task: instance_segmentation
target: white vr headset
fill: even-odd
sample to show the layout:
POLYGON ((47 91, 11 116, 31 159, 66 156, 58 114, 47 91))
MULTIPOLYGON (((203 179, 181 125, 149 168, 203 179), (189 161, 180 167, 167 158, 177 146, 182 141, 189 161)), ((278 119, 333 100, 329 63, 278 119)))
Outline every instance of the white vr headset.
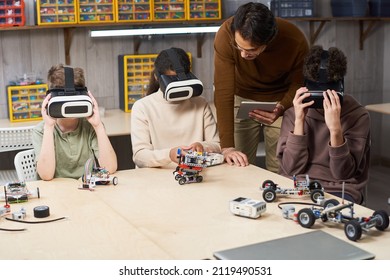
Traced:
POLYGON ((69 67, 64 67, 65 75, 65 88, 55 88, 47 90, 47 94, 51 93, 52 96, 48 103, 47 108, 48 115, 54 118, 79 118, 88 117, 93 114, 93 104, 91 99, 88 94, 88 91, 86 87, 80 88, 74 86, 74 76, 73 69, 69 67))
POLYGON ((180 63, 177 57, 177 52, 173 49, 168 49, 166 50, 173 65, 176 75, 167 75, 159 74, 159 82, 160 88, 164 95, 164 98, 168 101, 180 101, 188 99, 192 97, 198 96, 202 94, 203 90, 203 84, 192 72, 186 73, 185 72, 183 67, 180 63))

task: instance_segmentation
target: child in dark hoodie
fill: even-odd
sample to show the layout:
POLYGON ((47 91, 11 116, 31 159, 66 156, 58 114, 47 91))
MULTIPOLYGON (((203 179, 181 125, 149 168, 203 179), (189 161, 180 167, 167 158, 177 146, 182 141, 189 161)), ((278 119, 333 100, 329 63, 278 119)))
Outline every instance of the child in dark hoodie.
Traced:
POLYGON ((368 171, 370 156, 370 119, 368 111, 350 95, 346 95, 341 99, 332 85, 341 84, 346 73, 347 65, 346 58, 342 51, 334 47, 326 51, 320 46, 313 46, 305 60, 303 72, 308 83, 319 83, 321 69, 327 68, 327 83, 330 87, 323 91, 323 102, 321 101, 323 108, 310 108, 315 101, 305 102, 310 95, 310 89, 303 87, 297 90, 292 107, 285 112, 277 149, 277 156, 280 162, 279 174, 290 177, 309 174, 311 180, 319 181, 328 193, 341 197, 344 183, 344 198, 357 203, 363 203, 363 191, 368 181, 368 171), (326 52, 326 65, 322 65, 324 60, 323 52, 326 52))

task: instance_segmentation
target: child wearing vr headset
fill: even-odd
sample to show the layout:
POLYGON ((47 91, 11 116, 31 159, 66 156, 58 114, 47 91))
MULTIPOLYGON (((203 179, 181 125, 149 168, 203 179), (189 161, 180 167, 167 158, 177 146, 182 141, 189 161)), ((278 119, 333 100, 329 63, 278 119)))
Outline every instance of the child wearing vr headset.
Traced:
POLYGON ((327 51, 320 46, 313 46, 305 60, 303 72, 307 81, 306 86, 297 90, 293 102, 293 107, 287 110, 284 115, 277 151, 277 155, 280 162, 280 174, 290 177, 294 175, 303 175, 308 174, 312 179, 320 182, 327 192, 346 199, 356 203, 363 203, 363 191, 368 181, 368 171, 370 156, 370 119, 368 111, 350 95, 343 96, 343 81, 347 68, 347 60, 343 52, 334 46, 327 51), (321 91, 321 95, 317 95, 318 91, 321 91))
POLYGON ((109 140, 102 122, 100 118, 98 105, 95 99, 85 86, 85 82, 84 71, 80 68, 71 68, 60 64, 51 67, 48 73, 48 81, 49 89, 46 97, 43 102, 41 111, 43 119, 34 129, 32 138, 37 162, 37 172, 40 178, 44 180, 50 180, 57 177, 70 178, 78 179, 83 175, 85 163, 91 158, 96 158, 99 165, 106 168, 110 173, 114 173, 117 168, 117 160, 115 152, 109 140))
POLYGON ((148 95, 135 102, 132 108, 131 125, 131 136, 134 162, 137 167, 158 167, 167 165, 173 162, 178 163, 177 153, 178 149, 182 151, 190 150, 198 152, 220 152, 219 138, 215 120, 210 107, 205 99, 201 95, 204 86, 190 71, 191 66, 189 57, 185 51, 179 48, 170 48, 160 52, 155 61, 149 87, 148 95))

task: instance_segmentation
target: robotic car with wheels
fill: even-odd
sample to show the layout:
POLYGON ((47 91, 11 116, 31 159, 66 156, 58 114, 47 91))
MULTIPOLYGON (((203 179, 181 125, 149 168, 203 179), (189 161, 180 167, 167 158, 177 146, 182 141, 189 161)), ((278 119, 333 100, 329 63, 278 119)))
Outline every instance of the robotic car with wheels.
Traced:
POLYGON ((82 177, 83 184, 82 188, 85 189, 94 189, 96 185, 106 185, 112 183, 113 185, 117 185, 118 183, 118 178, 116 177, 110 177, 109 173, 106 169, 101 167, 97 167, 92 159, 89 159, 85 165, 85 169, 84 174, 82 177))
POLYGON ((181 185, 188 183, 198 183, 202 182, 203 178, 200 174, 203 168, 207 166, 206 161, 206 155, 202 153, 198 153, 190 151, 181 154, 181 150, 179 148, 178 153, 178 157, 179 161, 178 165, 173 173, 177 182, 181 185))
POLYGON ((35 197, 40 198, 40 195, 39 188, 35 188, 37 189, 33 191, 30 191, 27 187, 25 182, 14 182, 10 183, 7 183, 4 187, 4 194, 0 194, 0 200, 5 201, 9 203, 19 203, 28 201, 29 198, 31 198, 35 197))
POLYGON ((314 206, 310 208, 304 208, 297 212, 297 218, 296 216, 298 222, 302 227, 309 228, 314 224, 316 219, 320 219, 324 222, 330 221, 332 222, 344 224, 344 232, 349 240, 355 241, 360 239, 363 231, 367 232, 370 228, 374 227, 378 230, 383 231, 389 226, 389 216, 385 210, 376 210, 371 217, 354 217, 354 203, 340 204, 336 199, 330 199, 332 200, 325 201, 322 207, 318 207, 314 206), (348 209, 350 213, 346 214, 341 212, 345 209, 348 209))
POLYGON ((265 180, 260 188, 263 192, 263 199, 267 202, 272 202, 276 199, 277 195, 300 195, 298 196, 306 195, 310 195, 313 202, 317 202, 319 198, 324 197, 324 190, 321 185, 318 181, 310 181, 309 175, 306 175, 305 180, 299 181, 297 180, 296 176, 293 176, 294 184, 294 188, 281 188, 271 180, 265 180))

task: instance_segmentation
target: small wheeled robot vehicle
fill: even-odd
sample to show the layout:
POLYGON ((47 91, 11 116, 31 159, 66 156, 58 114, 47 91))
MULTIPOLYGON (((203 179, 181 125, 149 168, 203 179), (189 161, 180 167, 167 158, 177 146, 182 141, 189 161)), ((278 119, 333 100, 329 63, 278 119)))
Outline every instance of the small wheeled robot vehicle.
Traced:
POLYGON ((272 202, 276 199, 277 195, 296 195, 300 196, 305 195, 309 195, 313 202, 317 202, 319 199, 324 197, 324 190, 321 185, 318 181, 310 181, 309 175, 306 175, 304 180, 301 181, 297 180, 296 176, 293 176, 294 188, 282 188, 276 184, 271 180, 265 180, 260 188, 263 192, 263 199, 267 202, 272 202))
POLYGON ((378 210, 374 212, 372 216, 366 217, 354 217, 354 203, 339 204, 338 200, 331 199, 324 202, 322 206, 313 206, 310 208, 304 208, 298 211, 296 218, 301 227, 310 228, 314 225, 316 219, 320 219, 324 222, 330 221, 336 223, 344 224, 344 232, 349 240, 355 241, 360 239, 363 231, 368 232, 370 228, 376 227, 375 228, 380 231, 384 231, 389 225, 389 216, 387 212, 383 210, 378 210), (342 213, 345 212, 349 213, 342 213))
POLYGON ((92 159, 89 159, 85 165, 85 171, 83 176, 82 177, 83 184, 82 187, 84 189, 93 189, 98 185, 107 185, 111 183, 114 185, 118 185, 118 178, 116 177, 111 177, 109 173, 106 169, 101 167, 97 167, 95 163, 92 159))
POLYGON ((4 193, 0 194, 0 198, 2 201, 6 201, 8 203, 19 203, 28 201, 29 198, 40 198, 40 195, 39 188, 33 191, 28 189, 25 182, 14 182, 10 183, 7 183, 4 187, 4 193))
POLYGON ((177 182, 181 185, 188 183, 198 183, 202 182, 203 178, 200 174, 203 168, 207 166, 206 161, 206 155, 203 153, 201 153, 190 151, 185 152, 182 154, 180 149, 178 149, 178 158, 179 160, 178 165, 173 173, 177 182))

